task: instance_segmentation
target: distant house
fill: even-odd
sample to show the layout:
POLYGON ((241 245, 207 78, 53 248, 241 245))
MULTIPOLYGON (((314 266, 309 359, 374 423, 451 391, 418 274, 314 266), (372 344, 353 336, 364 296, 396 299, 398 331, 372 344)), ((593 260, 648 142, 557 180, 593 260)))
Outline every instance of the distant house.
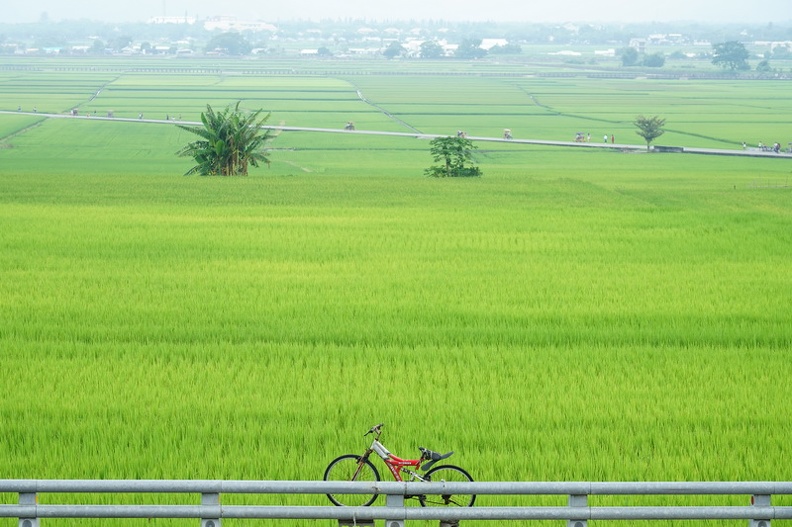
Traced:
POLYGON ((406 56, 414 58, 420 56, 421 45, 426 41, 422 39, 409 38, 402 45, 406 50, 406 56))
POLYGON ((443 42, 445 41, 440 41, 439 43, 441 46, 443 50, 445 56, 453 56, 459 47, 459 45, 457 44, 448 44, 443 42))
POLYGON ((483 39, 479 47, 483 49, 488 51, 495 47, 503 47, 508 45, 508 40, 499 38, 490 38, 486 39, 483 39))
POLYGON ((769 47, 770 51, 772 52, 776 50, 776 48, 785 48, 792 51, 792 41, 755 41, 754 44, 761 47, 769 47))
POLYGON ((629 47, 635 49, 640 53, 645 53, 647 43, 646 39, 636 38, 632 38, 629 43, 629 47))
POLYGON ((348 50, 348 54, 351 56, 376 56, 381 54, 381 49, 378 47, 370 47, 364 48, 350 47, 348 50))

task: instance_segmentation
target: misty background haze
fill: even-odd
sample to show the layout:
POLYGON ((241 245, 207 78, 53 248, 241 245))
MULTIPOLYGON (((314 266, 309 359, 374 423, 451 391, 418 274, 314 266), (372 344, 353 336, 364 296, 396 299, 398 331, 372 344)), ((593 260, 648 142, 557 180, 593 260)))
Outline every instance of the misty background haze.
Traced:
POLYGON ((0 14, 0 23, 24 23, 37 22, 45 18, 51 21, 86 19, 107 22, 144 22, 156 16, 189 16, 202 18, 219 15, 226 15, 255 20, 316 20, 327 19, 497 21, 549 23, 574 21, 585 22, 651 22, 696 21, 704 23, 784 23, 792 20, 792 3, 788 0, 766 0, 753 4, 732 0, 658 0, 654 2, 613 0, 578 0, 562 2, 516 2, 512 0, 489 0, 485 2, 450 0, 399 0, 395 1, 341 0, 334 2, 315 0, 292 0, 285 2, 266 2, 254 0, 137 0, 130 2, 113 2, 106 0, 79 0, 68 2, 61 0, 7 0, 0 14))

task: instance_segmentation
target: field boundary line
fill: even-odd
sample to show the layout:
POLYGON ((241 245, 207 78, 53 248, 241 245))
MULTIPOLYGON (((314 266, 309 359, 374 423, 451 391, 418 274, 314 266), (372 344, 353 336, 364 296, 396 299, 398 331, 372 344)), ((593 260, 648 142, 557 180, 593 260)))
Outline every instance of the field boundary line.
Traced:
POLYGON ((356 91, 356 93, 359 99, 366 104, 376 109, 390 119, 413 131, 413 132, 421 134, 422 132, 408 123, 390 113, 382 107, 372 102, 364 96, 361 89, 354 84, 350 83, 356 91))
MULTIPOLYGON (((47 120, 45 115, 45 117, 33 123, 22 128, 16 130, 4 136, 0 137, 0 142, 6 142, 10 141, 14 138, 32 129, 36 128, 40 126, 47 120)), ((9 143, 7 147, 9 148, 13 146, 9 143)))

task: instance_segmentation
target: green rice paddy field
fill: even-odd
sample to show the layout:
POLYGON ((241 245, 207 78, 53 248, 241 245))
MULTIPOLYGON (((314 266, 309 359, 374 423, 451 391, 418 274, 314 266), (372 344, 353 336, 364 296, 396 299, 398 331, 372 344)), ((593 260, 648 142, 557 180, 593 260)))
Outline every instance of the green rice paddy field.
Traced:
MULTIPOLYGON (((191 163, 173 154, 194 136, 171 125, 0 113, 0 478, 320 479, 326 464, 338 454, 363 451, 365 429, 385 421, 384 443, 401 456, 417 455, 417 446, 456 451, 452 460, 483 481, 792 481, 789 433, 792 420, 792 216, 789 160, 613 152, 481 142, 476 157, 485 177, 471 180, 434 180, 422 176, 431 161, 425 139, 284 131, 272 144, 272 165, 243 178, 182 178, 191 163)), ((636 114, 661 115, 669 120, 660 144, 725 148, 792 140, 792 91, 782 82, 614 80, 528 76, 328 73, 267 75, 232 70, 206 73, 139 71, 126 63, 69 61, 69 69, 46 60, 0 69, 0 109, 90 113, 196 120, 207 103, 221 106, 241 99, 245 108, 270 110, 272 125, 339 128, 352 119, 360 129, 499 136, 506 126, 519 138, 571 140, 576 131, 615 135, 617 142, 639 143, 631 124, 636 114)), ((746 497, 724 497, 722 503, 745 504, 746 497)), ((688 499, 664 497, 661 503, 686 504, 688 499)), ((152 520, 157 525, 192 525, 188 522, 152 520)), ((299 501, 325 505, 322 496, 299 501)))

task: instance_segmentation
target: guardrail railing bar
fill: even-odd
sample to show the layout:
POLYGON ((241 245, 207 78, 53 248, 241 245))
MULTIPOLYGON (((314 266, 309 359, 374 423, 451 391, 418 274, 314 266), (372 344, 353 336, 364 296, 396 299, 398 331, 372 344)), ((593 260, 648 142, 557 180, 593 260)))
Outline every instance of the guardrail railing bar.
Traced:
POLYGON ((198 518, 202 527, 221 527, 223 518, 244 519, 337 519, 340 526, 385 519, 385 527, 405 527, 406 520, 439 520, 442 527, 458 527, 461 520, 566 520, 568 527, 588 527, 588 520, 654 520, 747 519, 750 527, 771 527, 771 520, 792 520, 792 506, 771 506, 772 494, 792 495, 792 482, 457 482, 340 482, 306 481, 174 480, 0 480, 0 493, 19 493, 18 504, 0 505, 0 517, 17 517, 20 527, 40 527, 40 518, 198 518), (568 506, 559 507, 525 506, 519 507, 425 508, 404 506, 405 496, 422 494, 531 495, 568 495, 568 506), (369 507, 234 505, 222 506, 221 493, 274 494, 321 494, 332 493, 355 494, 384 493, 386 505, 369 507), (76 505, 38 504, 39 493, 200 493, 201 505, 76 505), (629 506, 613 507, 589 506, 589 495, 750 495, 750 506, 629 506))
POLYGON ((641 506, 595 507, 568 506, 552 507, 511 507, 429 508, 376 506, 369 507, 299 506, 215 506, 193 505, 0 505, 0 517, 35 518, 185 518, 246 519, 334 519, 345 520, 354 517, 360 520, 386 520, 396 522, 407 520, 561 520, 575 521, 602 520, 724 519, 743 519, 768 522, 773 519, 792 519, 792 507, 720 506, 641 506))
POLYGON ((792 494, 792 482, 444 482, 335 482, 313 481, 193 480, 0 480, 0 492, 37 493, 51 492, 78 493, 223 493, 282 494, 371 493, 412 495, 433 493, 438 494, 447 489, 482 495, 645 495, 704 495, 708 494, 759 495, 792 494))

